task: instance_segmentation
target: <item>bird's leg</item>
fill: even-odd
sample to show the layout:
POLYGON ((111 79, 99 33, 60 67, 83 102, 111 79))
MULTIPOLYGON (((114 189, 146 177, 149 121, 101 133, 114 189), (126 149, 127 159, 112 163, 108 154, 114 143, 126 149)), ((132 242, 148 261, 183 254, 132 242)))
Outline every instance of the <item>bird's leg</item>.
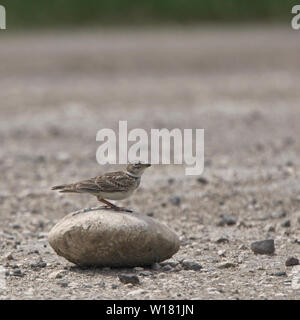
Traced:
POLYGON ((108 207, 113 209, 116 210, 129 212, 133 212, 132 210, 120 207, 117 206, 113 204, 106 200, 99 197, 96 198, 101 202, 105 203, 108 207))
POLYGON ((99 200, 99 201, 104 203, 105 204, 109 207, 113 209, 119 209, 119 207, 113 204, 106 200, 99 197, 96 198, 99 200))

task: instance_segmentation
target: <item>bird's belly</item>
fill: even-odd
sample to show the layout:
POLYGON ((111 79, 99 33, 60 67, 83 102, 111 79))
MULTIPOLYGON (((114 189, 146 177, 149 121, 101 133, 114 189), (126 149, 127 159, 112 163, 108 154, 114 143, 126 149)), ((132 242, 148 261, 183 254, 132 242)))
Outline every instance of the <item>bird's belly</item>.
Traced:
POLYGON ((119 192, 107 193, 103 193, 103 191, 100 195, 103 199, 114 200, 120 200, 128 198, 133 192, 135 190, 129 190, 131 191, 123 192, 119 192))

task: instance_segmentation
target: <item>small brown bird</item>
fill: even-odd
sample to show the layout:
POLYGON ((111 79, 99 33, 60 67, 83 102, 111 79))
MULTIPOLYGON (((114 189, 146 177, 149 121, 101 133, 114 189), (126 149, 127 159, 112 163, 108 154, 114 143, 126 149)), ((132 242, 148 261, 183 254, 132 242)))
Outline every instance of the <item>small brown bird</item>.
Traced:
POLYGON ((121 200, 129 197, 138 187, 140 185, 141 177, 145 169, 151 166, 150 164, 145 164, 138 162, 134 163, 128 164, 125 171, 112 172, 102 175, 86 180, 80 181, 76 183, 70 184, 60 185, 52 187, 52 190, 58 190, 63 193, 88 193, 96 196, 99 201, 104 203, 111 208, 120 209, 120 208, 104 199, 115 200, 121 200))

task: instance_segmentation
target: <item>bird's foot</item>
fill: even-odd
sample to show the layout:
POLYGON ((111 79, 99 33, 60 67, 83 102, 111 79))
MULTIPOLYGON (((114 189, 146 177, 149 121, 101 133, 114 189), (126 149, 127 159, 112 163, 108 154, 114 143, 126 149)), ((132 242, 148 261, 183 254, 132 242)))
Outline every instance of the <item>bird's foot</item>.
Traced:
POLYGON ((111 206, 105 205, 107 206, 92 207, 86 208, 73 212, 72 216, 74 216, 81 213, 84 213, 92 211, 103 210, 103 209, 108 210, 112 210, 119 211, 128 212, 132 213, 134 211, 129 209, 128 208, 115 206, 116 205, 111 206))
POLYGON ((72 216, 82 213, 91 212, 89 211, 94 211, 102 209, 107 208, 106 206, 100 206, 98 207, 91 207, 78 210, 74 212, 73 212, 72 216))
POLYGON ((112 209, 116 211, 117 211, 132 212, 133 212, 133 211, 127 208, 123 207, 115 206, 115 205, 113 206, 107 206, 108 209, 112 209))

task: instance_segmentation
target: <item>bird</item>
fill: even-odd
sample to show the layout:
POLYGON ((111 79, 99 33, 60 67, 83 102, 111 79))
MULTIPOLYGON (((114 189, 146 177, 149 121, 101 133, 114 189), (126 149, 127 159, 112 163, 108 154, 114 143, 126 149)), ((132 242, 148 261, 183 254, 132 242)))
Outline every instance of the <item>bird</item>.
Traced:
POLYGON ((109 172, 105 174, 97 176, 96 177, 70 184, 57 185, 52 187, 52 190, 57 190, 62 193, 87 193, 96 196, 99 201, 105 204, 108 208, 115 209, 123 209, 106 200, 122 200, 130 197, 139 186, 141 181, 141 177, 145 169, 151 166, 151 164, 146 164, 139 162, 129 163, 124 171, 109 172))

